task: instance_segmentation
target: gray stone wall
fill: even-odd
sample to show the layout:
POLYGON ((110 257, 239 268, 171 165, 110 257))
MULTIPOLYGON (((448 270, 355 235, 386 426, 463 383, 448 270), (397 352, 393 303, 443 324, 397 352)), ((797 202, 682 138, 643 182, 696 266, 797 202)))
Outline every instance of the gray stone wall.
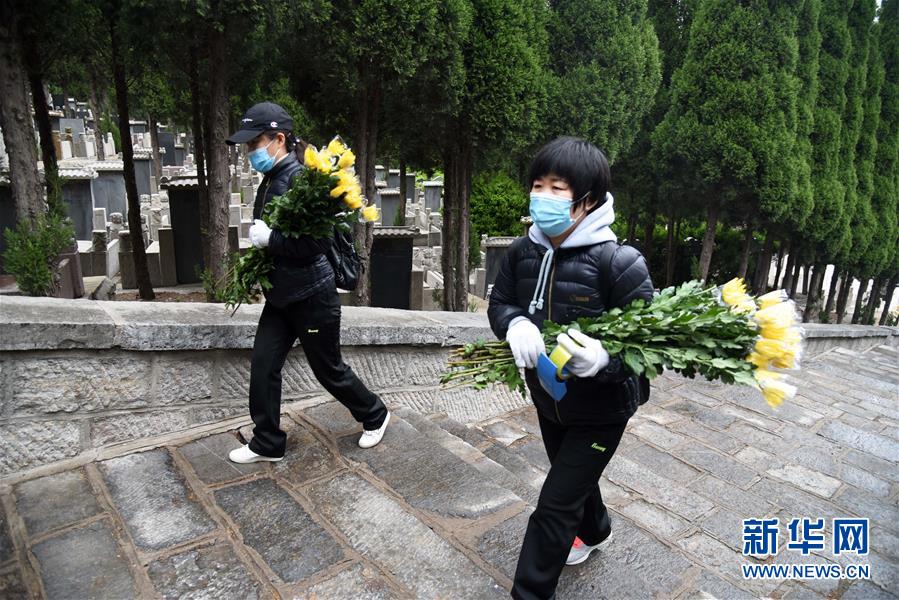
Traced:
MULTIPOLYGON (((1 297, 0 306, 0 433, 5 439, 5 451, 0 454, 0 477, 80 455, 106 446, 164 435, 232 417, 247 417, 250 353, 261 306, 242 307, 233 318, 220 306, 168 303, 65 301, 45 298, 1 297)), ((492 335, 483 315, 404 311, 343 307, 342 338, 346 363, 390 406, 405 406, 425 413, 444 412, 464 422, 478 421, 527 404, 527 400, 502 388, 489 391, 440 390, 439 381, 449 347, 492 335)), ((317 383, 300 348, 293 349, 283 370, 283 401, 313 404, 331 398, 317 383)))
MULTIPOLYGON (((4 452, 0 454, 0 477, 64 459, 72 459, 107 446, 171 433, 232 417, 247 417, 250 352, 261 306, 243 306, 232 318, 223 307, 200 304, 72 301, 46 298, 0 297, 0 435, 4 441, 4 452)), ((405 406, 424 413, 442 412, 461 422, 476 422, 527 404, 528 400, 501 387, 486 391, 440 390, 439 379, 450 347, 493 336, 485 314, 401 311, 392 309, 343 307, 342 336, 345 359, 369 387, 381 395, 389 406, 405 406)), ((807 355, 816 355, 834 346, 862 349, 899 339, 889 327, 807 326, 807 355)), ((317 384, 299 347, 290 354, 283 372, 283 401, 316 403, 331 397, 317 384)))

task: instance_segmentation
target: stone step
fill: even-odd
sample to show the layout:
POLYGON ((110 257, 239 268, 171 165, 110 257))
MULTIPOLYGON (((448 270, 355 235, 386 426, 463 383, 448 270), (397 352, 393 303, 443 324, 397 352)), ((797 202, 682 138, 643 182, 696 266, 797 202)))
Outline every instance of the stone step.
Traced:
POLYGON ((851 390, 863 391, 864 393, 887 399, 895 396, 899 380, 885 369, 881 369, 846 361, 836 357, 831 357, 826 360, 813 360, 801 365, 798 371, 790 372, 791 376, 812 385, 816 385, 821 381, 831 384, 824 386, 838 391, 851 390))
POLYGON ((896 370, 897 361, 890 359, 882 354, 869 351, 861 352, 838 347, 822 357, 826 359, 830 358, 841 359, 863 367, 874 368, 878 369, 882 367, 892 371, 896 370))
POLYGON ((895 361, 899 361, 899 347, 895 346, 884 345, 880 345, 875 347, 870 350, 876 353, 881 354, 895 361))
POLYGON ((834 360, 815 363, 809 363, 809 366, 818 369, 822 369, 836 377, 855 382, 867 387, 892 394, 895 394, 899 389, 896 384, 885 381, 881 378, 882 373, 876 375, 868 370, 860 370, 847 364, 834 360))
MULTIPOLYGON (((545 479, 547 467, 539 458, 545 461, 545 456, 539 457, 528 444, 540 443, 542 453, 542 442, 532 434, 525 433, 523 437, 518 439, 510 446, 499 439, 492 433, 479 426, 470 427, 459 423, 443 415, 438 415, 430 419, 445 431, 452 432, 454 436, 467 439, 471 443, 475 444, 486 457, 501 466, 529 489, 539 492, 545 479)), ((530 491, 524 494, 531 497, 530 491)))
POLYGON ((882 364, 869 358, 862 358, 852 359, 844 355, 835 354, 824 357, 823 362, 827 364, 833 364, 842 366, 879 380, 889 382, 895 384, 899 384, 899 372, 893 364, 893 366, 882 364))
MULTIPOLYGON (((399 414, 394 413, 384 440, 376 447, 363 450, 357 446, 357 435, 348 435, 338 439, 338 447, 344 458, 365 465, 377 478, 383 481, 413 507, 443 517, 477 519, 521 502, 521 498, 457 455, 444 447, 443 443, 451 445, 451 440, 444 438, 436 442, 436 435, 425 436, 399 414)), ((456 445, 457 452, 471 453, 467 448, 456 445)))
MULTIPOLYGON (((469 443, 451 433, 436 422, 410 409, 402 408, 394 410, 394 414, 400 416, 414 427, 425 438, 431 440, 451 452, 486 476, 492 481, 509 490, 530 504, 536 503, 539 488, 535 489, 529 482, 524 482, 515 474, 502 465, 489 457, 469 443)), ((443 421, 446 426, 457 430, 449 422, 453 420, 447 416, 443 421)))

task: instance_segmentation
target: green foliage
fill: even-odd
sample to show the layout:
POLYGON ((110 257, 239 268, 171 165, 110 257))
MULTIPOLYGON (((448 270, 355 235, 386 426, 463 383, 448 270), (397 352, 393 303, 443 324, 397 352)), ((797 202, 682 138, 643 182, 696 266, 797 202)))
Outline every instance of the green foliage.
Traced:
POLYGON ((663 122, 653 134, 654 143, 665 156, 683 161, 714 196, 733 200, 751 198, 774 219, 788 212, 790 199, 795 196, 795 161, 789 159, 796 133, 796 95, 799 82, 794 74, 798 50, 795 36, 796 16, 773 3, 770 11, 766 3, 735 4, 727 0, 703 0, 695 15, 684 65, 673 74, 671 106, 663 122))
POLYGON ((470 229, 469 242, 468 269, 470 271, 481 266, 481 239, 477 232, 473 229, 470 229))
POLYGON ((845 231, 842 224, 846 186, 840 171, 841 164, 840 155, 842 146, 841 131, 841 121, 846 105, 846 83, 849 78, 848 60, 851 49, 851 41, 848 25, 848 14, 852 4, 840 0, 823 0, 820 24, 822 43, 819 59, 819 90, 814 116, 812 170, 815 204, 807 229, 811 241, 818 244, 826 259, 832 259, 840 252, 845 231))
POLYGON ((879 46, 878 26, 873 26, 869 36, 869 46, 866 78, 863 102, 863 119, 857 144, 855 150, 855 171, 857 176, 856 203, 850 226, 852 241, 851 249, 846 258, 847 263, 857 269, 861 266, 868 274, 877 270, 869 268, 880 262, 884 249, 871 245, 879 228, 884 227, 889 228, 889 222, 881 223, 877 222, 872 201, 874 193, 875 161, 878 146, 877 133, 882 105, 881 94, 884 81, 884 65, 879 46))
POLYGON ((56 290, 55 275, 59 254, 70 246, 74 237, 74 230, 70 222, 58 212, 41 214, 32 222, 20 220, 15 229, 6 229, 7 248, 4 254, 4 268, 15 276, 18 287, 25 294, 31 296, 41 296, 52 295, 56 290))
MULTIPOLYGON (((594 338, 600 339, 611 356, 619 356, 633 373, 653 378, 661 374, 663 367, 692 378, 699 374, 712 381, 719 380, 728 384, 754 385, 753 365, 745 360, 758 338, 758 330, 748 315, 735 312, 718 300, 715 288, 703 289, 699 281, 691 281, 680 286, 663 289, 649 304, 640 298, 625 308, 615 308, 596 318, 582 318, 573 323, 561 325, 545 320, 542 333, 548 349, 553 346, 558 335, 570 328, 575 328, 594 338)), ((442 384, 467 385, 482 389, 493 383, 502 383, 524 394, 524 385, 506 342, 478 342, 467 345, 452 354, 448 364, 448 370, 441 378, 442 384)))
POLYGON ((603 149, 612 163, 629 148, 640 128, 641 119, 651 110, 661 78, 661 60, 658 41, 652 23, 647 15, 647 0, 608 2, 601 0, 564 0, 551 3, 552 13, 548 26, 550 62, 554 73, 545 114, 548 138, 560 135, 576 135, 592 142, 603 149))
MULTIPOLYGON (((352 231, 352 223, 359 221, 358 211, 348 211, 342 197, 332 199, 330 192, 338 183, 338 177, 310 168, 304 168, 294 177, 292 187, 284 194, 274 198, 266 204, 262 220, 285 237, 297 239, 306 236, 316 239, 330 239, 335 227, 345 231, 352 231)), ((203 284, 207 291, 213 290, 217 300, 236 310, 243 303, 257 300, 261 292, 272 288, 268 276, 274 267, 273 259, 265 250, 252 247, 243 256, 233 255, 230 259, 224 282, 215 282, 209 277, 203 278, 203 284)))
POLYGON ((528 197, 522 188, 521 184, 504 173, 484 173, 477 174, 473 180, 470 201, 471 229, 480 235, 497 236, 519 236, 522 229, 520 218, 528 214, 528 197))
POLYGON ((880 116, 876 135, 877 144, 871 206, 878 226, 872 239, 868 261, 863 272, 875 275, 882 272, 889 276, 899 270, 899 241, 899 170, 899 0, 885 0, 882 4, 877 27, 879 39, 878 44, 879 53, 883 60, 884 78, 881 90, 880 116))

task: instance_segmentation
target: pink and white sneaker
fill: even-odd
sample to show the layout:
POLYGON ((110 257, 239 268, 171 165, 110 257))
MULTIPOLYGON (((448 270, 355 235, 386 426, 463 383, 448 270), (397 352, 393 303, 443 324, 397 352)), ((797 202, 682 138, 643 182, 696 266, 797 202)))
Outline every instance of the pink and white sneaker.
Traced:
POLYGON ((600 546, 604 542, 611 538, 611 534, 599 544, 593 545, 586 545, 579 537, 575 537, 575 539, 569 554, 566 564, 570 566, 580 564, 587 560, 590 554, 600 546))

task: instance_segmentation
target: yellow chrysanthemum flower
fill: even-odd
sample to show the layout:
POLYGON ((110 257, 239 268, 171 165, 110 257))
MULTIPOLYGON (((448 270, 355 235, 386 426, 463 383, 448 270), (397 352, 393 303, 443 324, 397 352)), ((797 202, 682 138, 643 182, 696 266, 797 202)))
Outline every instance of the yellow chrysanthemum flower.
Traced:
POLYGON ((785 329, 795 324, 795 312, 792 302, 781 302, 758 311, 753 315, 753 319, 758 323, 760 327, 767 328, 785 329))
POLYGON ((361 197, 357 192, 351 191, 344 197, 344 201, 348 208, 355 210, 361 208, 363 205, 363 201, 361 197))
POLYGON ((350 150, 346 150, 341 156, 337 166, 342 169, 346 169, 354 165, 355 161, 355 157, 354 153, 350 150))
POLYGON ((378 207, 374 205, 369 205, 362 209, 362 216, 363 220, 369 222, 373 222, 378 220, 380 216, 380 211, 378 207))
POLYGON ((766 369, 769 364, 769 360, 756 352, 752 352, 747 356, 745 360, 755 365, 759 369, 766 369))
POLYGON ((318 154, 314 146, 309 145, 305 148, 304 155, 304 163, 307 168, 318 170, 319 161, 318 154))
POLYGON ((333 198, 338 198, 343 194, 349 192, 349 186, 339 185, 335 187, 330 191, 330 196, 333 198))
POLYGON ((778 340, 774 340, 765 338, 761 338, 756 344, 754 350, 761 358, 771 361, 777 368, 794 368, 799 350, 798 346, 778 340))
POLYGON ((732 305, 738 302, 739 298, 746 295, 746 289, 743 280, 739 278, 734 278, 722 286, 722 297, 726 303, 732 305))
POLYGON ((339 182, 338 185, 348 187, 354 184, 358 185, 358 181, 354 173, 342 169, 333 174, 338 178, 339 182))
POLYGON ((722 297, 725 303, 731 306, 732 310, 739 312, 753 312, 756 307, 751 297, 747 294, 744 282, 739 278, 734 278, 723 286, 721 291, 722 297))
POLYGON ((797 390, 795 386, 786 383, 778 380, 770 380, 761 384, 763 397, 772 408, 776 408, 786 399, 791 399, 795 394, 797 390))
POLYGON ((757 301, 760 309, 762 310, 783 302, 786 300, 786 295, 783 290, 776 290, 762 295, 757 298, 757 301))
POLYGON ((331 153, 333 155, 341 156, 347 149, 338 135, 336 137, 332 139, 327 148, 331 153))
POLYGON ((334 156, 331 151, 327 148, 320 150, 319 153, 319 158, 322 164, 328 168, 323 172, 330 172, 333 168, 333 162, 334 156))

